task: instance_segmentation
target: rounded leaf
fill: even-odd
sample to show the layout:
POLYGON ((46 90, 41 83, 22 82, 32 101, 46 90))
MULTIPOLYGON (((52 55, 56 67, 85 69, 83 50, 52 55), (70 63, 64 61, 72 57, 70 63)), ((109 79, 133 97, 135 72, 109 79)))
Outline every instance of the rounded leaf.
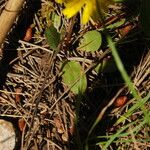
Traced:
POLYGON ((91 30, 93 31, 89 31, 84 34, 80 41, 80 44, 78 49, 84 51, 89 52, 93 52, 97 51, 100 47, 102 42, 102 38, 101 34, 97 31, 95 30, 91 30))
POLYGON ((58 33, 56 28, 54 26, 50 26, 50 27, 46 29, 45 34, 45 35, 47 39, 48 43, 53 50, 56 50, 60 41, 60 33, 58 33))
POLYGON ((62 66, 62 70, 63 74, 62 77, 63 81, 67 86, 71 88, 70 90, 75 94, 83 94, 85 91, 87 87, 87 84, 86 75, 85 75, 79 62, 73 61, 69 61, 65 62, 62 66))

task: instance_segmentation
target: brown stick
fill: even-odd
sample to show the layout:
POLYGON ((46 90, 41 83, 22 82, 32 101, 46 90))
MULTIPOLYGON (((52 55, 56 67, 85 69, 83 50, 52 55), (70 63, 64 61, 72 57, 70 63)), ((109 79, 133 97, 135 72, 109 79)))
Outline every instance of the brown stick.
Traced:
POLYGON ((5 38, 10 30, 20 10, 23 5, 23 3, 26 1, 24 0, 9 0, 6 5, 5 8, 2 13, 0 17, 0 49, 3 42, 4 42, 5 38))

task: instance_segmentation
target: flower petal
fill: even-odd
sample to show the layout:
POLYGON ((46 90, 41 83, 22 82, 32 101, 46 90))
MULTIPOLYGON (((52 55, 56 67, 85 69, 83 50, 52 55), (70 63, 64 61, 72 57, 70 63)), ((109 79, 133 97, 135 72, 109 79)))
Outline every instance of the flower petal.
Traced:
POLYGON ((65 0, 55 0, 56 2, 62 4, 64 1, 65 0))
POLYGON ((84 0, 73 0, 72 2, 66 3, 65 7, 66 6, 67 7, 63 10, 63 14, 67 17, 69 18, 73 17, 76 13, 80 11, 80 10, 83 6, 85 2, 84 0))
POLYGON ((96 6, 95 0, 87 1, 89 0, 87 0, 83 11, 82 19, 82 23, 85 24, 87 23, 92 15, 93 11, 95 10, 96 6))

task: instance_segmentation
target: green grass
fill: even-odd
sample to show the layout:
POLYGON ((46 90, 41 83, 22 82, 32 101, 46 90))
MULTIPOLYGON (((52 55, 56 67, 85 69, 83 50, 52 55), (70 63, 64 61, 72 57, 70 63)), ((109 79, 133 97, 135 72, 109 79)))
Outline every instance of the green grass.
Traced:
MULTIPOLYGON (((127 112, 117 120, 116 125, 121 123, 125 121, 128 118, 135 112, 139 111, 139 108, 142 112, 143 116, 143 121, 141 121, 138 119, 135 121, 130 123, 130 122, 125 125, 122 126, 115 134, 111 135, 107 141, 97 143, 97 145, 101 145, 102 146, 102 150, 107 150, 107 149, 114 141, 116 144, 117 140, 116 139, 120 137, 122 134, 126 136, 133 134, 135 135, 143 126, 147 124, 150 125, 150 114, 148 110, 145 107, 146 102, 150 99, 150 92, 145 98, 141 98, 141 97, 137 91, 130 78, 126 71, 124 66, 120 58, 115 45, 112 39, 108 34, 107 37, 107 41, 110 48, 118 69, 130 92, 133 96, 136 102, 131 108, 129 108, 127 112), (133 129, 132 132, 126 133, 126 130, 132 125, 136 124, 137 122, 140 123, 140 124, 133 129)), ((85 150, 88 150, 89 148, 88 146, 88 142, 93 131, 102 118, 101 118, 98 116, 94 123, 89 131, 85 144, 85 150)), ((132 140, 128 142, 133 142, 132 140)), ((119 138, 118 141, 119 143, 119 138)))
MULTIPOLYGON (((97 145, 101 145, 103 150, 107 150, 107 149, 110 145, 111 143, 115 141, 116 142, 118 141, 114 139, 121 138, 123 132, 129 128, 131 126, 136 125, 138 121, 133 121, 135 122, 128 123, 128 124, 123 126, 114 134, 110 136, 105 144, 102 143, 104 142, 97 143, 97 145)), ((132 134, 135 134, 139 132, 146 122, 145 120, 141 122, 140 125, 136 126, 132 132, 134 133, 132 134)), ((126 133, 126 131, 123 136, 127 136, 126 137, 131 134, 130 132, 126 133)), ((133 142, 132 139, 131 142, 133 142)), ((119 139, 117 140, 119 141, 119 139)))

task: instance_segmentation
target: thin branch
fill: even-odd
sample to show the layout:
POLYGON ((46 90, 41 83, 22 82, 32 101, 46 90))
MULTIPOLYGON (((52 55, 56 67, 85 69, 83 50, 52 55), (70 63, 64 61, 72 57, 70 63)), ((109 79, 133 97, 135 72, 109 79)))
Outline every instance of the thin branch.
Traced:
POLYGON ((6 5, 5 8, 2 13, 0 17, 0 48, 5 39, 13 24, 17 16, 20 11, 22 6, 24 5, 22 4, 26 1, 24 0, 9 0, 6 5))

